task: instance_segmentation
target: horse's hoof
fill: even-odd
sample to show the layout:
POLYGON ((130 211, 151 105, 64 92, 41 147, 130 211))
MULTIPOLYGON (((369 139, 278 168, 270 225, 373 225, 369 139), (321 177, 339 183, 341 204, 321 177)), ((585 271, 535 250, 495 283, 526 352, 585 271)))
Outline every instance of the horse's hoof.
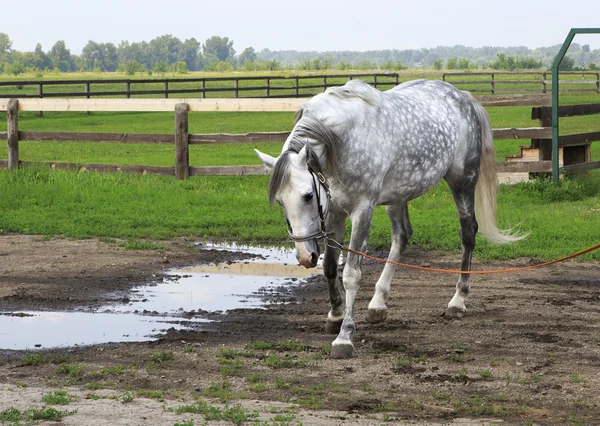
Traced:
POLYGON ((353 357, 353 351, 354 347, 352 343, 348 342, 349 343, 332 344, 331 357, 335 359, 347 359, 353 357))
POLYGON ((461 310, 461 309, 454 306, 449 306, 446 310, 444 314, 445 317, 449 318, 458 319, 463 318, 463 317, 466 312, 466 310, 461 310))
POLYGON ((333 334, 337 335, 340 331, 343 318, 342 318, 338 320, 333 320, 327 319, 325 327, 325 330, 327 334, 333 334))
POLYGON ((368 310, 367 319, 366 317, 368 323, 375 324, 380 323, 385 321, 387 317, 387 309, 370 309, 368 310))

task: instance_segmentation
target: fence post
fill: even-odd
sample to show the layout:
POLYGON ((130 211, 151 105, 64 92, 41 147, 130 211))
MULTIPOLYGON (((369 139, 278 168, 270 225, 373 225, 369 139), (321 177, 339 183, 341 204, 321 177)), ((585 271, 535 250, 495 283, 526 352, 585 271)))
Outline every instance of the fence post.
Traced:
POLYGON ((495 78, 494 73, 491 73, 491 94, 495 94, 495 78))
MULTIPOLYGON (((90 99, 90 84, 91 83, 87 82, 85 84, 85 89, 86 99, 90 99)), ((90 115, 90 111, 86 111, 86 114, 89 115, 90 115)))
MULTIPOLYGON (((38 96, 39 98, 43 98, 43 85, 44 84, 40 83, 38 85, 38 96)), ((42 111, 38 111, 37 113, 38 117, 42 117, 43 116, 43 112, 42 111)))
POLYGON ((267 98, 270 97, 270 80, 271 79, 267 78, 265 80, 265 95, 267 98))
POLYGON ((165 99, 168 98, 169 92, 169 85, 167 80, 165 80, 164 83, 164 97, 165 99))
POLYGON ((175 142, 175 172, 177 180, 184 180, 189 178, 189 168, 188 129, 188 104, 184 103, 179 103, 175 105, 175 132, 174 136, 175 142))
POLYGON ((547 74, 544 72, 542 75, 542 93, 545 94, 547 93, 547 85, 546 80, 547 74))
POLYGON ((596 73, 596 92, 599 93, 600 93, 600 73, 596 73))
POLYGON ((11 170, 18 168, 19 162, 19 150, 18 127, 18 100, 14 98, 8 101, 7 109, 8 133, 7 131, 8 139, 8 169, 11 170))

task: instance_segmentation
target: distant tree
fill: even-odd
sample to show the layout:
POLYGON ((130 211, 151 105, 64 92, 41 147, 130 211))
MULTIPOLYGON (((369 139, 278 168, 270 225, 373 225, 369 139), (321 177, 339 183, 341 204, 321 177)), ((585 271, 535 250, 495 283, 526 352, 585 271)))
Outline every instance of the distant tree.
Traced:
POLYGON ((452 57, 451 57, 447 60, 446 67, 449 70, 453 70, 458 69, 458 58, 454 56, 452 57))
POLYGON ((168 34, 156 38, 150 41, 147 46, 148 60, 148 65, 163 61, 170 65, 178 62, 180 53, 183 49, 183 43, 177 38, 168 34))
POLYGON ((34 53, 36 54, 39 59, 39 62, 37 68, 40 70, 51 69, 52 67, 52 61, 47 54, 43 51, 42 46, 39 42, 36 46, 34 53))
POLYGON ((167 71, 168 73, 168 66, 166 62, 161 62, 163 61, 156 63, 153 68, 153 72, 160 74, 165 74, 167 71))
POLYGON ((240 54, 239 58, 239 62, 240 66, 244 66, 247 62, 255 62, 257 58, 256 52, 255 52, 254 48, 250 47, 248 47, 240 54))
POLYGON ((226 61, 230 58, 234 57, 235 51, 233 48, 233 41, 231 41, 226 37, 213 36, 206 40, 203 46, 203 53, 205 57, 211 55, 215 57, 220 61, 226 61))
POLYGON ((563 58, 559 67, 559 70, 564 71, 572 71, 574 68, 575 64, 575 60, 570 56, 565 55, 563 58))
POLYGON ((590 45, 588 44, 586 44, 582 46, 582 51, 585 53, 590 53, 591 49, 590 51, 590 45))
POLYGON ((180 51, 178 57, 180 61, 184 61, 188 70, 193 71, 200 69, 201 45, 194 37, 185 41, 180 47, 180 51))
POLYGON ((3 33, 0 33, 0 61, 9 55, 12 49, 12 42, 7 34, 3 33))
POLYGON ((66 47, 64 40, 58 40, 53 46, 47 55, 52 59, 53 66, 63 72, 70 72, 75 71, 75 64, 70 52, 66 47))
POLYGON ((120 64, 118 70, 122 72, 124 72, 128 75, 133 75, 138 72, 143 72, 147 71, 147 69, 145 65, 140 63, 135 60, 131 60, 124 64, 120 64))
POLYGON ((438 58, 438 59, 435 60, 432 65, 432 68, 436 70, 441 70, 443 66, 443 60, 438 58))

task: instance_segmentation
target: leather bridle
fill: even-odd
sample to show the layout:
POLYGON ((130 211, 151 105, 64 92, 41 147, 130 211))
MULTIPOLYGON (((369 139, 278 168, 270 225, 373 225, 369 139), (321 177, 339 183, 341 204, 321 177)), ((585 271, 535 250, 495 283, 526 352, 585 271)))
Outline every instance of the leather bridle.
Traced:
POLYGON ((325 226, 325 222, 328 211, 331 198, 329 186, 326 179, 321 172, 315 171, 310 165, 308 169, 311 174, 313 182, 313 189, 316 196, 317 207, 320 221, 319 230, 308 235, 302 236, 297 236, 293 235, 291 226, 286 216, 286 221, 288 229, 288 233, 291 240, 295 242, 301 242, 326 238, 335 232, 326 232, 325 226), (324 211, 321 201, 322 197, 321 192, 321 188, 323 188, 327 199, 327 205, 324 211))

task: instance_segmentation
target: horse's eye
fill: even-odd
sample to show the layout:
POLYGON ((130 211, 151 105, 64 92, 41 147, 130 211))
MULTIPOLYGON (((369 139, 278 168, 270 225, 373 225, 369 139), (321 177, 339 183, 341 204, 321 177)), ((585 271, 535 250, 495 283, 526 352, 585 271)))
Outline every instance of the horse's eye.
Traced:
POLYGON ((303 196, 303 200, 306 202, 310 202, 313 198, 313 194, 312 192, 310 193, 304 194, 303 196))

